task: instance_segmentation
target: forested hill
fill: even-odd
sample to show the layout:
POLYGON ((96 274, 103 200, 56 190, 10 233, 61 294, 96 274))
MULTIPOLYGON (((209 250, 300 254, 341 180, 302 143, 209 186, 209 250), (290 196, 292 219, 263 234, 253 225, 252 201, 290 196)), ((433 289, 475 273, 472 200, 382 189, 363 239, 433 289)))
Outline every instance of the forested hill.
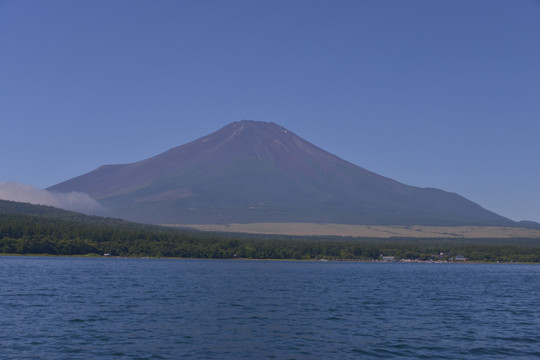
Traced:
POLYGON ((132 226, 136 224, 124 220, 94 216, 85 215, 77 212, 65 210, 49 206, 3 200, 0 200, 0 215, 12 214, 32 216, 59 220, 74 221, 79 223, 121 226, 132 226))
POLYGON ((47 206, 0 200, 0 253, 37 254, 66 255, 102 254, 109 253, 114 255, 169 256, 175 255, 156 251, 156 244, 164 240, 170 241, 181 239, 188 239, 195 241, 193 235, 198 234, 197 238, 204 237, 203 233, 194 230, 186 231, 130 222, 119 219, 91 216, 47 206))
POLYGON ((375 260, 383 256, 393 256, 397 259, 449 260, 460 254, 472 261, 517 261, 540 262, 540 242, 536 239, 501 239, 497 240, 481 239, 408 239, 404 238, 384 239, 364 238, 272 236, 240 234, 227 234, 168 228, 127 222, 121 220, 83 215, 46 206, 0 201, 0 253, 13 254, 85 255, 89 254, 119 256, 198 258, 216 258, 227 259, 244 258, 267 259, 328 259, 351 260, 375 260))

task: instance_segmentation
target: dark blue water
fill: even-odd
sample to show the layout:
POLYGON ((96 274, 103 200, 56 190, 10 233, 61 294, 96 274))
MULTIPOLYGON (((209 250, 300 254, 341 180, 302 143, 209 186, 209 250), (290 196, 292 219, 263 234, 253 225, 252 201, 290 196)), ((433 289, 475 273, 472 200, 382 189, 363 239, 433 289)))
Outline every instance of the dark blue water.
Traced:
POLYGON ((414 264, 176 260, 0 257, 0 359, 241 359, 345 359, 350 358, 417 359, 540 358, 540 265, 414 264))

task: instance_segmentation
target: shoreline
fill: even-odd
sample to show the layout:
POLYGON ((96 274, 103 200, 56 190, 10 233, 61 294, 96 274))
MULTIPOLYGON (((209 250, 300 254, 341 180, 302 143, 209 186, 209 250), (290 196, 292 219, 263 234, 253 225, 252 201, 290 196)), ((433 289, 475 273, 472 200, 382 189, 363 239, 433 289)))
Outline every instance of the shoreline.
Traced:
POLYGON ((508 265, 540 265, 540 262, 497 261, 480 261, 476 260, 458 261, 446 261, 416 260, 402 259, 393 261, 375 260, 349 259, 278 259, 270 258, 266 259, 256 258, 207 258, 175 257, 130 256, 107 256, 96 254, 74 255, 37 254, 0 253, 0 257, 21 257, 74 258, 92 258, 115 259, 137 259, 160 260, 207 260, 230 261, 269 261, 298 262, 326 262, 341 263, 345 262, 350 263, 375 263, 398 264, 483 264, 508 265))

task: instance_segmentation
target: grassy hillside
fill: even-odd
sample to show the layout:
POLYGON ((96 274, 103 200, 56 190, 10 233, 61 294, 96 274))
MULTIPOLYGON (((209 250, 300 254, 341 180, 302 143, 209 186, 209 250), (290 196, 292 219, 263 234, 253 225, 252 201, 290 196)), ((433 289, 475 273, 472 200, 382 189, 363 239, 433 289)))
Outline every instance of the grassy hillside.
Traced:
POLYGON ((336 224, 326 223, 322 224, 314 223, 269 223, 229 224, 225 225, 219 224, 198 224, 166 225, 171 227, 178 226, 206 231, 260 234, 307 236, 333 236, 356 237, 387 238, 465 238, 469 239, 492 238, 536 238, 540 240, 540 229, 511 227, 475 226, 392 226, 336 224))

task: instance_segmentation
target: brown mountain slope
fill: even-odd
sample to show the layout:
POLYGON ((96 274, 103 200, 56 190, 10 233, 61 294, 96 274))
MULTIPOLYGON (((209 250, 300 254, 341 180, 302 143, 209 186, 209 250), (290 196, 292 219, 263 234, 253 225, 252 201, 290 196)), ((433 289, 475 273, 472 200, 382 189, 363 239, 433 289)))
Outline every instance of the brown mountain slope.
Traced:
POLYGON ((113 215, 132 220, 154 223, 207 223, 300 222, 357 224, 412 225, 482 225, 515 226, 514 222, 487 210, 459 195, 432 188, 420 188, 406 185, 374 173, 343 160, 317 147, 284 128, 273 123, 250 121, 240 121, 228 125, 213 133, 145 160, 131 164, 103 166, 93 171, 49 188, 54 191, 80 191, 88 193, 110 209, 113 215))

